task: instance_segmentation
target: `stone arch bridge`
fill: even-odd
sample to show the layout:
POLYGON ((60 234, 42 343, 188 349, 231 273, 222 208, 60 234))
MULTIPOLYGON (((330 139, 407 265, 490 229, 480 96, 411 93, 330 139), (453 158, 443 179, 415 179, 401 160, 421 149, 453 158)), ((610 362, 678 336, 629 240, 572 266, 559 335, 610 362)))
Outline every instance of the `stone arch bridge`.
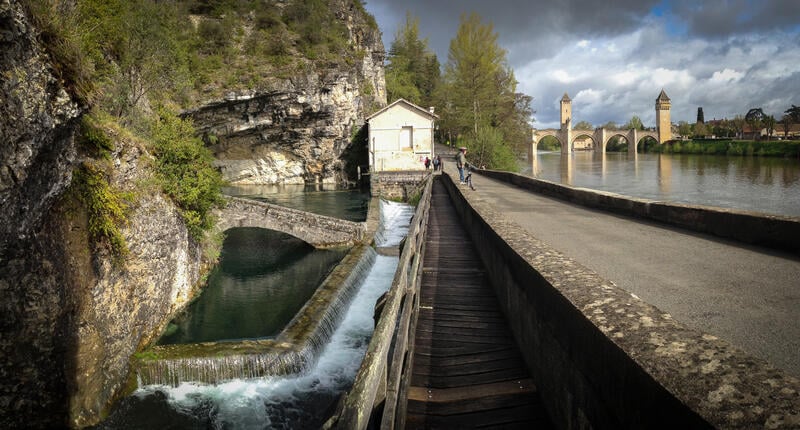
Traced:
POLYGON ((585 137, 591 138, 595 145, 595 150, 606 151, 606 147, 609 141, 614 137, 624 137, 628 143, 628 153, 636 153, 636 148, 639 142, 645 138, 652 138, 657 142, 659 142, 658 132, 633 129, 627 130, 614 130, 601 127, 593 130, 587 129, 572 129, 568 128, 560 129, 545 129, 541 130, 533 129, 532 142, 532 150, 535 154, 539 141, 546 136, 553 136, 560 142, 562 153, 568 153, 574 151, 574 144, 577 139, 585 137))
POLYGON ((321 215, 254 200, 228 196, 225 208, 218 209, 214 212, 218 220, 215 228, 219 231, 223 231, 237 227, 259 227, 283 232, 298 238, 315 247, 320 248, 352 245, 364 240, 366 229, 366 223, 359 223, 321 215))

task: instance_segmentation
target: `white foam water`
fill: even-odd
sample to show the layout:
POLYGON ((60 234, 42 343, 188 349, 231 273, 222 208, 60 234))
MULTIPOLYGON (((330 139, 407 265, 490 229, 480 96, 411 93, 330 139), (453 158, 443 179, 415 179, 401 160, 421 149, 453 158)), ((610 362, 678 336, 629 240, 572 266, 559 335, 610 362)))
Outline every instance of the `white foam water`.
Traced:
POLYGON ((407 204, 383 200, 381 200, 381 207, 380 211, 381 219, 378 229, 375 236, 375 245, 378 247, 389 247, 399 245, 402 239, 406 236, 411 219, 414 214, 415 208, 407 204))
MULTIPOLYGON (((134 393, 133 398, 119 415, 100 425, 101 428, 147 428, 158 427, 181 428, 256 429, 274 428, 279 429, 317 428, 324 423, 341 393, 350 387, 361 363, 374 328, 374 306, 378 298, 390 287, 398 262, 398 257, 378 255, 341 322, 311 368, 303 374, 249 379, 238 379, 217 385, 182 382, 176 387, 156 385, 142 387, 134 393)), ((382 233, 381 246, 396 246, 406 234, 414 208, 406 204, 382 201, 380 229, 382 233)))
POLYGON ((300 428, 308 425, 317 426, 324 417, 324 411, 315 408, 328 409, 341 391, 348 389, 360 365, 374 327, 373 315, 375 302, 391 285, 398 259, 394 257, 379 255, 341 323, 322 352, 317 362, 307 374, 284 377, 272 377, 233 381, 217 385, 208 385, 185 382, 176 387, 149 386, 137 391, 137 396, 147 396, 158 390, 165 393, 168 401, 174 409, 185 414, 194 415, 199 411, 208 410, 210 423, 214 428, 227 429, 300 428))

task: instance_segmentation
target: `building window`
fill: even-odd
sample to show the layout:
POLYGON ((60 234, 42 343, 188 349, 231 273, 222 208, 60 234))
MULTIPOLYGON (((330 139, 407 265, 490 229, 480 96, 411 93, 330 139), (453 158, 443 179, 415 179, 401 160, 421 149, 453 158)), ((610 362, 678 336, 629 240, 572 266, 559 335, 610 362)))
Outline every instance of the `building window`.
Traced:
POLYGON ((403 126, 400 132, 400 150, 413 150, 413 127, 409 126, 403 126))

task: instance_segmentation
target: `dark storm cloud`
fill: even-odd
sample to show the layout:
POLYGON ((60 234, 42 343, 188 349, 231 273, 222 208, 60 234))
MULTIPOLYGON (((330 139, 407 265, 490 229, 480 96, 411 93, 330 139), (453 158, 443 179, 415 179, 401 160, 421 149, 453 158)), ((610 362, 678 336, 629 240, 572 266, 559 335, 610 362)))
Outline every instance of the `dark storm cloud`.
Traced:
POLYGON ((567 91, 573 99, 574 119, 601 125, 611 121, 622 124, 636 114, 648 125, 654 125, 654 101, 662 87, 672 99, 672 121, 694 121, 697 107, 702 106, 707 118, 723 118, 745 113, 750 107, 763 107, 765 112, 778 116, 792 104, 800 105, 800 0, 625 0, 609 2, 590 0, 545 1, 499 0, 442 1, 438 0, 367 0, 367 9, 374 14, 381 28, 388 49, 398 27, 402 27, 407 11, 420 20, 420 35, 426 38, 442 64, 446 63, 449 43, 456 33, 461 15, 476 11, 485 23, 491 22, 519 82, 518 90, 532 96, 537 128, 557 127, 560 97, 567 91))
POLYGON ((608 36, 624 33, 641 24, 643 18, 658 1, 654 0, 623 0, 600 4, 594 0, 543 1, 510 0, 494 1, 477 0, 455 1, 427 0, 410 0, 399 2, 392 0, 369 0, 367 6, 381 22, 381 15, 394 16, 396 25, 381 29, 388 34, 383 35, 388 49, 407 12, 420 19, 421 34, 429 39, 429 44, 442 62, 446 61, 449 44, 456 34, 460 18, 463 14, 478 13, 485 23, 491 22, 499 36, 501 45, 505 47, 527 45, 525 54, 537 56, 553 52, 563 41, 577 37, 608 36))
POLYGON ((800 24, 800 0, 775 0, 763 1, 741 0, 718 0, 712 1, 680 0, 674 2, 672 12, 687 23, 689 34, 705 37, 726 37, 734 34, 775 30, 796 29, 800 24))

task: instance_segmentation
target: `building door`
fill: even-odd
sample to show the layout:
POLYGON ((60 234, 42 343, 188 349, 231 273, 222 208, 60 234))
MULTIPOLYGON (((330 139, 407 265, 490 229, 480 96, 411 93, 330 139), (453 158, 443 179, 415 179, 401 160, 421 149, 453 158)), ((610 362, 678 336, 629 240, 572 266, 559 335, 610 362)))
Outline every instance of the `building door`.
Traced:
POLYGON ((409 150, 413 149, 413 127, 409 126, 403 126, 400 132, 400 150, 409 150))

